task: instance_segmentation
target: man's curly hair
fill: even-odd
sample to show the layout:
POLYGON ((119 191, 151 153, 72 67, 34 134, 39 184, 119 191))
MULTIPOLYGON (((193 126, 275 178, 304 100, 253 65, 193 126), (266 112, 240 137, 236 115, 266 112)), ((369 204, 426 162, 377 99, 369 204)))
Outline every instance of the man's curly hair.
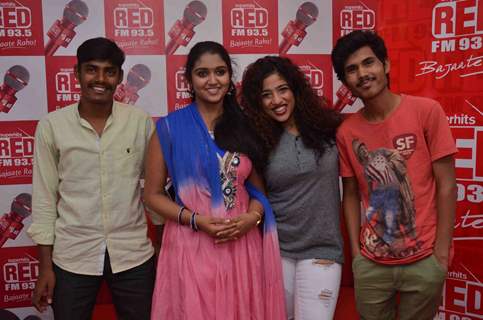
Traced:
POLYGON ((327 147, 334 145, 336 130, 342 120, 340 116, 334 109, 329 109, 326 99, 320 97, 315 93, 302 71, 289 58, 274 56, 266 56, 249 65, 243 74, 241 97, 241 104, 264 145, 265 149, 268 155, 277 145, 284 130, 282 124, 272 119, 264 110, 262 103, 263 80, 273 74, 279 74, 288 84, 295 98, 294 121, 305 146, 315 151, 319 159, 327 147))

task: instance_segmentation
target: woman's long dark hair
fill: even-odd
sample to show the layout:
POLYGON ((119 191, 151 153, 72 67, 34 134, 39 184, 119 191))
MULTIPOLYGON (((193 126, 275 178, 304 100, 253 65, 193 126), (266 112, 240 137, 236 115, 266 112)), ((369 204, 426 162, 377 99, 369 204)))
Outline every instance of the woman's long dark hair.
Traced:
MULTIPOLYGON (((185 67, 185 76, 190 84, 192 81, 192 73, 195 63, 199 60, 202 55, 207 53, 219 55, 222 60, 226 63, 230 78, 229 92, 225 96, 223 102, 223 112, 220 117, 216 120, 214 131, 215 141, 220 148, 233 152, 243 153, 249 157, 257 171, 262 172, 263 165, 266 161, 263 146, 258 143, 258 139, 255 130, 248 124, 248 119, 241 109, 236 99, 236 89, 232 79, 233 77, 233 70, 231 58, 226 50, 221 44, 211 41, 199 42, 193 46, 188 55, 185 67)), ((194 102, 196 98, 195 92, 192 92, 194 102)))
POLYGON ((265 150, 269 153, 276 147, 284 130, 282 124, 272 119, 264 110, 262 104, 263 80, 272 74, 279 74, 288 84, 293 93, 295 100, 295 107, 293 113, 294 121, 305 146, 315 151, 318 158, 322 156, 326 148, 334 145, 336 129, 341 122, 341 117, 337 112, 329 108, 326 100, 318 96, 311 87, 305 76, 296 65, 287 58, 275 56, 266 56, 249 65, 245 71, 242 82, 242 93, 241 104, 263 142, 265 150))

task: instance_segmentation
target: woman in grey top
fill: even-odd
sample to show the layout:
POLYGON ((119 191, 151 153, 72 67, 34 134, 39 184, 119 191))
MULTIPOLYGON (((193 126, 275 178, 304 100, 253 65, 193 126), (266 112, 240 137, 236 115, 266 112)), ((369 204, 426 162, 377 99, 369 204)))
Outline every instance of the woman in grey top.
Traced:
POLYGON ((276 216, 283 266, 286 306, 288 319, 332 319, 337 301, 340 283, 343 252, 339 223, 339 212, 340 200, 338 178, 338 154, 335 145, 335 133, 341 119, 335 111, 328 109, 325 100, 316 95, 302 72, 288 58, 267 56, 251 64, 245 71, 242 84, 242 104, 246 113, 254 123, 266 151, 267 161, 264 165, 264 173, 268 196, 276 216))

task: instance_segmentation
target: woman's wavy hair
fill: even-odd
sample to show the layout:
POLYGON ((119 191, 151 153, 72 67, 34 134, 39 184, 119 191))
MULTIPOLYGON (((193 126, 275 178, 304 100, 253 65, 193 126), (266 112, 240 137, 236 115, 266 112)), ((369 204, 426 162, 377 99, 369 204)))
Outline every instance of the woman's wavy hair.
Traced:
MULTIPOLYGON (((236 89, 233 80, 233 72, 232 61, 227 51, 221 44, 211 41, 203 41, 195 44, 189 52, 185 66, 185 76, 191 86, 192 78, 192 72, 197 61, 206 53, 218 55, 226 64, 230 78, 230 83, 229 90, 225 96, 223 102, 223 113, 216 121, 214 131, 215 140, 218 146, 223 149, 232 152, 239 152, 248 156, 257 170, 261 173, 262 166, 266 161, 262 146, 258 142, 258 138, 246 115, 242 111, 236 97, 236 89)), ((192 91, 192 100, 196 101, 196 93, 192 91)))
POLYGON ((284 130, 282 124, 272 119, 263 109, 262 100, 263 81, 270 75, 279 74, 288 84, 293 93, 295 100, 295 106, 293 115, 295 124, 306 147, 314 150, 318 158, 322 156, 326 148, 335 144, 335 132, 341 121, 340 114, 329 108, 326 99, 318 96, 312 88, 302 71, 289 58, 274 56, 266 56, 249 65, 243 74, 241 104, 259 136, 262 140, 266 152, 270 153, 277 145, 284 130))

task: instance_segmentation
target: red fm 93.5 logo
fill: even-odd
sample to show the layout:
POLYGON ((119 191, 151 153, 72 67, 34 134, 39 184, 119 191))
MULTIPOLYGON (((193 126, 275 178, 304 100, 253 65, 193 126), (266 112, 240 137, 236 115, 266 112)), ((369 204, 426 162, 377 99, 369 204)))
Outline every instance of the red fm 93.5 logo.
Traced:
POLYGON ((37 280, 39 273, 39 262, 35 260, 22 261, 25 259, 21 259, 23 260, 19 262, 7 262, 3 267, 3 275, 5 284, 5 291, 10 291, 31 290, 35 288, 35 281, 37 280))
POLYGON ((309 82, 311 86, 316 92, 319 96, 323 96, 324 79, 324 75, 323 71, 311 64, 306 64, 308 65, 303 65, 299 66, 300 70, 302 71, 309 82))
POLYGON ((0 4, 0 37, 28 37, 32 36, 31 26, 32 18, 31 9, 26 7, 17 5, 13 4, 0 4))
POLYGON ((185 75, 185 70, 186 69, 182 68, 176 72, 175 75, 176 98, 177 99, 189 99, 191 96, 189 92, 189 87, 188 82, 185 75))
POLYGON ((481 283, 456 279, 447 278, 445 282, 445 289, 443 292, 443 306, 444 311, 439 313, 437 319, 464 320, 469 320, 474 319, 471 317, 481 318, 483 315, 483 307, 482 309, 483 301, 483 287, 481 283))
POLYGON ((230 13, 230 18, 232 30, 231 33, 232 36, 268 36, 268 12, 266 8, 255 7, 253 4, 253 7, 243 7, 233 8, 230 13))
POLYGON ((352 7, 347 7, 340 12, 340 19, 341 37, 355 30, 371 30, 375 28, 375 12, 371 9, 367 7, 357 6, 356 8, 352 7))
POLYGON ((34 147, 34 137, 26 137, 18 136, 20 137, 0 138, 0 167, 27 166, 32 164, 34 147))
POLYGON ((114 9, 113 13, 114 17, 114 24, 115 28, 114 32, 115 36, 122 37, 136 37, 153 36, 154 34, 153 28, 154 18, 154 14, 152 9, 147 7, 119 7, 114 9))
POLYGON ((73 71, 64 71, 56 73, 55 78, 56 99, 59 103, 60 101, 64 102, 69 102, 78 101, 80 98, 80 86, 75 75, 73 71))
POLYGON ((482 48, 483 20, 483 0, 464 0, 460 1, 439 2, 433 9, 432 16, 432 34, 437 40, 432 41, 431 46, 432 53, 441 52, 453 52, 457 50, 463 51, 470 50, 477 50, 482 48))

